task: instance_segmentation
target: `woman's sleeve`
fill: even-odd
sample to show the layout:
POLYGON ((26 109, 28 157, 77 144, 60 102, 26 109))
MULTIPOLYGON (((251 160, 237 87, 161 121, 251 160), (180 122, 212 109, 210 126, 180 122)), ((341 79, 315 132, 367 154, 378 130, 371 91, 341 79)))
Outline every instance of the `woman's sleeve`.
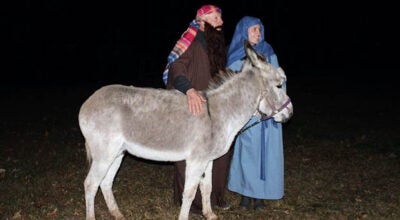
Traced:
POLYGON ((272 54, 270 57, 270 63, 276 68, 280 67, 279 66, 278 58, 277 58, 276 54, 272 54))
POLYGON ((243 61, 244 60, 238 60, 234 62, 227 68, 229 68, 234 71, 240 71, 242 69, 243 61))

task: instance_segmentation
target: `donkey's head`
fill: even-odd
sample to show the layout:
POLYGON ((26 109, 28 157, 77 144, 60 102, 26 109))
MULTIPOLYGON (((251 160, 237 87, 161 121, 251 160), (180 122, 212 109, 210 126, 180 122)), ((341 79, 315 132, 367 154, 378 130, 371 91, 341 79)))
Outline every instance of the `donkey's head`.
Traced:
POLYGON ((266 62, 264 57, 258 54, 246 40, 245 45, 245 50, 248 58, 243 67, 242 71, 245 71, 245 69, 250 69, 256 73, 260 78, 259 82, 260 88, 260 99, 258 108, 259 112, 263 113, 269 117, 273 117, 275 121, 280 122, 284 122, 290 119, 293 113, 293 106, 290 99, 286 93, 286 76, 281 68, 275 68, 270 64, 266 62))

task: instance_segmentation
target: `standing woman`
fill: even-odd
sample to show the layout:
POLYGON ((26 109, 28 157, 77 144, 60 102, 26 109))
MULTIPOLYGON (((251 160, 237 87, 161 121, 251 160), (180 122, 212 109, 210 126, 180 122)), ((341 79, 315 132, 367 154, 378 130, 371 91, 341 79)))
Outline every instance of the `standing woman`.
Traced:
MULTIPOLYGON (((242 195, 240 205, 242 209, 248 210, 254 201, 254 209, 265 209, 264 199, 274 200, 281 199, 284 194, 284 160, 283 151, 282 128, 280 123, 277 123, 271 118, 255 125, 239 133, 235 141, 233 157, 231 163, 228 181, 228 189, 242 195)), ((277 57, 270 44, 265 41, 264 34, 264 26, 258 17, 244 16, 237 24, 235 30, 228 52, 228 57, 227 66, 232 70, 237 71, 241 69, 246 55, 244 49, 244 41, 248 40, 255 50, 266 58, 267 62, 271 63, 274 67, 279 68, 277 57)), ((244 127, 248 127, 261 118, 260 113, 255 113, 248 123, 244 127)), ((286 88, 286 81, 283 86, 286 88)))

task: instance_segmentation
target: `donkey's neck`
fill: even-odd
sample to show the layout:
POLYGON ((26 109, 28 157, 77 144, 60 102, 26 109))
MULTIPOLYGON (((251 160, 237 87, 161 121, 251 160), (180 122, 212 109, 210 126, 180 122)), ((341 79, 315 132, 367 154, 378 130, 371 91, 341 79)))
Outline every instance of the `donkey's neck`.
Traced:
POLYGON ((252 71, 243 73, 239 73, 229 80, 213 91, 211 91, 207 94, 208 98, 209 111, 212 123, 213 144, 217 147, 221 147, 221 145, 225 144, 224 149, 229 149, 230 144, 238 132, 248 121, 257 109, 260 94, 261 86, 257 76, 252 71))

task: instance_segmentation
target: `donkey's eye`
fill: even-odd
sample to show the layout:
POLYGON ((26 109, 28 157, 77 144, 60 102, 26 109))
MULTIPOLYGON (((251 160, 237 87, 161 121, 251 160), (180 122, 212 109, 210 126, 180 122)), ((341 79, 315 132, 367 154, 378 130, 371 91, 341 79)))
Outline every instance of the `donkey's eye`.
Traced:
POLYGON ((282 88, 282 84, 278 84, 280 85, 277 85, 277 88, 281 89, 282 88))

